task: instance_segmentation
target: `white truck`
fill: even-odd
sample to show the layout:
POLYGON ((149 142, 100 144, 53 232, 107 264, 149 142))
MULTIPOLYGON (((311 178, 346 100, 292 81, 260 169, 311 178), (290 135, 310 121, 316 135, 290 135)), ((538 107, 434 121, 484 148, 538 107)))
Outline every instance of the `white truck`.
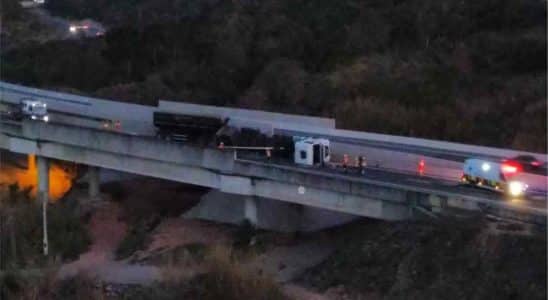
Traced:
POLYGON ((294 137, 294 161, 296 164, 312 166, 322 166, 330 161, 330 143, 328 139, 322 138, 314 138, 308 137, 306 138, 294 137))
POLYGON ((473 185, 486 189, 504 192, 514 197, 518 197, 524 195, 528 187, 528 185, 520 179, 518 175, 521 171, 517 165, 506 162, 496 162, 479 158, 473 158, 465 160, 463 167, 463 174, 461 178, 462 182, 466 184, 473 185))
POLYGON ((38 120, 42 121, 47 122, 49 121, 49 117, 47 108, 47 104, 41 101, 28 98, 29 99, 23 99, 20 101, 19 114, 20 119, 24 118, 28 118, 32 120, 38 120))

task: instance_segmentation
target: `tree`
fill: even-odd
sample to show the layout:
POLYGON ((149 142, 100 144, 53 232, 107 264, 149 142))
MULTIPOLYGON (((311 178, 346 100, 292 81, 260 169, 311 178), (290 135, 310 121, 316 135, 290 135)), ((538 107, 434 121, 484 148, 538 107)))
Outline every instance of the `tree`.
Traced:
POLYGON ((0 15, 2 20, 7 21, 16 20, 21 18, 23 14, 23 10, 20 4, 20 0, 1 0, 0 5, 0 15))

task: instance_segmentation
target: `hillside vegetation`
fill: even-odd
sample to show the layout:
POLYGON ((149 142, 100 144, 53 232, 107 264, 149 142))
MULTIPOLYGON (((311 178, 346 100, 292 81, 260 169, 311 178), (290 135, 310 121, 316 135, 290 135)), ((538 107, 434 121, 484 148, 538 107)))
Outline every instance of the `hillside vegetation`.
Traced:
POLYGON ((23 46, 2 55, 1 79, 44 88, 69 88, 89 95, 153 105, 159 98, 333 117, 337 119, 337 127, 545 152, 546 148, 546 0, 481 0, 475 1, 441 0, 285 0, 281 1, 151 0, 105 1, 58 0, 48 2, 48 9, 54 14, 70 18, 94 18, 112 29, 102 38, 73 41, 60 41, 23 46))
POLYGON ((345 299, 503 299, 546 299, 546 232, 543 231, 528 235, 519 234, 519 229, 505 230, 494 229, 517 227, 521 225, 496 224, 481 220, 453 221, 442 223, 388 223, 371 221, 354 224, 335 231, 339 242, 335 242, 337 250, 327 261, 311 270, 303 277, 302 282, 323 290, 335 287, 341 288, 354 297, 345 299))

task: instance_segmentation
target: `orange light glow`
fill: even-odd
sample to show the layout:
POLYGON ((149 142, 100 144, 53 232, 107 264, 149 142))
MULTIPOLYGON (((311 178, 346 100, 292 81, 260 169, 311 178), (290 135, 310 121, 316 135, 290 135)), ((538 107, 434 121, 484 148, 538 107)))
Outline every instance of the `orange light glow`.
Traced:
MULTIPOLYGON (((31 187, 31 196, 35 197, 37 192, 37 178, 38 172, 36 164, 36 158, 32 155, 28 155, 28 169, 26 170, 4 164, 2 164, 0 171, 0 183, 3 183, 7 185, 17 183, 21 189, 25 189, 31 187)), ((51 201, 55 201, 61 198, 71 188, 72 181, 75 177, 75 173, 64 169, 62 166, 52 163, 49 170, 49 196, 51 201)))

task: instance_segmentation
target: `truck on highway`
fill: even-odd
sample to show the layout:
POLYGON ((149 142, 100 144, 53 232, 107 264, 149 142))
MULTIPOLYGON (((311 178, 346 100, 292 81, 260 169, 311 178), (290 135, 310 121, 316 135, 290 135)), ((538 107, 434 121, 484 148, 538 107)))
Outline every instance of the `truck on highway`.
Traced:
POLYGON ((522 171, 519 165, 509 162, 499 162, 478 158, 466 159, 463 166, 463 174, 461 178, 462 182, 469 185, 473 185, 481 188, 504 192, 513 197, 519 197, 524 195, 528 187, 528 185, 520 179, 517 175, 522 171))
POLYGON ((158 137, 169 141, 191 143, 196 143, 204 146, 214 144, 219 150, 236 150, 243 156, 250 154, 258 154, 269 159, 273 158, 305 166, 314 166, 323 165, 330 161, 330 147, 329 140, 325 139, 309 137, 296 137, 280 135, 268 135, 255 128, 237 128, 229 124, 230 119, 179 114, 165 111, 153 113, 153 123, 157 130, 158 137))
POLYGON ((318 165, 322 166, 330 161, 330 143, 328 139, 322 138, 318 138, 302 137, 304 138, 294 137, 294 161, 296 164, 307 165, 311 166, 318 165))
POLYGON ((157 128, 156 136, 169 141, 183 142, 192 141, 203 141, 204 136, 205 138, 215 135, 217 131, 221 129, 225 123, 223 120, 216 118, 196 116, 180 114, 168 112, 153 112, 153 125, 157 128))
POLYGON ((32 99, 22 99, 20 103, 20 112, 23 117, 27 117, 33 120, 41 120, 45 122, 49 122, 49 117, 47 108, 47 104, 41 101, 32 99))
POLYGON ((7 111, 3 111, 1 114, 2 119, 17 121, 21 121, 25 118, 47 122, 49 121, 49 117, 47 108, 47 104, 41 101, 29 98, 25 98, 20 101, 19 105, 15 108, 7 111))

